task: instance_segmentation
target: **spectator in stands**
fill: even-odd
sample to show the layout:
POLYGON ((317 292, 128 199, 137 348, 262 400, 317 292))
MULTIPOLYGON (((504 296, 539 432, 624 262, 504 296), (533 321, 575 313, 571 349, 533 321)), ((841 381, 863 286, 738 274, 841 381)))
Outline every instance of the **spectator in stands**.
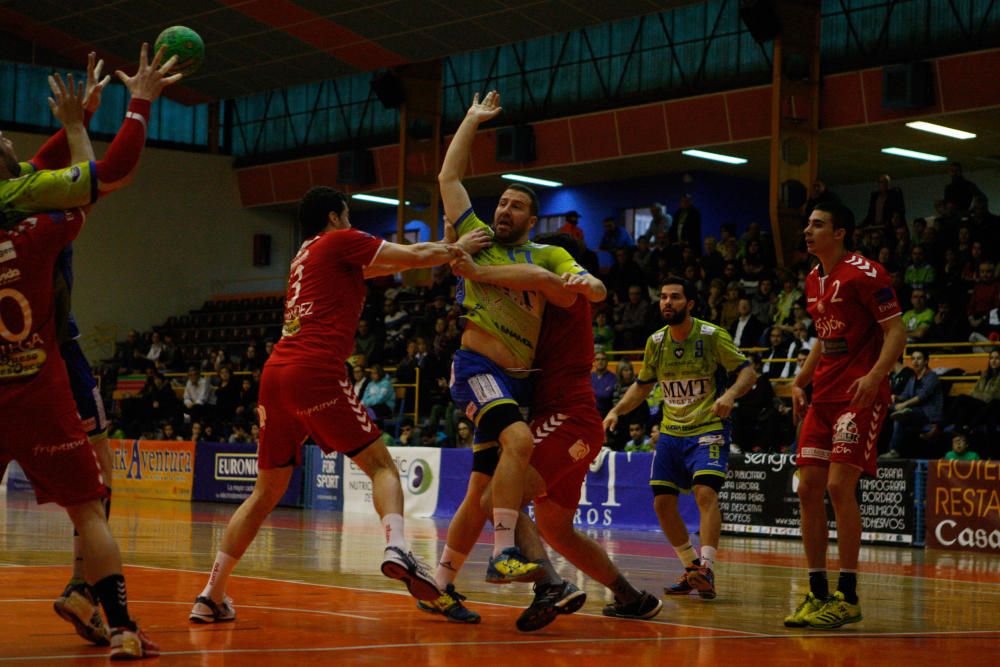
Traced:
POLYGON ((158 433, 157 434, 156 439, 166 441, 178 441, 183 439, 181 435, 177 433, 173 423, 168 421, 162 424, 158 433))
POLYGON ((455 448, 472 448, 473 444, 473 438, 474 432, 472 424, 468 419, 464 417, 457 422, 456 429, 455 448))
POLYGON ((796 366, 794 372, 794 376, 797 376, 802 369, 804 365, 809 353, 811 348, 800 348, 796 354, 796 366))
MULTIPOLYGON (((248 371, 260 370, 263 366, 263 361, 262 357, 258 355, 256 345, 252 343, 247 346, 241 365, 241 370, 248 371)), ((228 358, 223 362, 228 364, 228 358)))
POLYGON ((739 282, 732 281, 727 286, 725 300, 722 305, 720 319, 717 323, 728 330, 731 328, 739 317, 739 303, 743 297, 739 282))
POLYGON ((927 330, 923 339, 925 342, 952 343, 967 340, 969 329, 966 319, 959 314, 952 306, 951 301, 943 297, 938 303, 932 324, 927 330))
POLYGON ((146 354, 146 359, 156 367, 164 350, 164 346, 159 333, 154 330, 151 334, 151 340, 149 348, 146 354))
POLYGON ((792 341, 789 350, 791 357, 795 357, 803 349, 807 350, 812 348, 818 342, 814 331, 809 323, 805 320, 799 320, 792 326, 792 341))
POLYGON ((203 427, 201 421, 195 421, 191 423, 190 430, 189 440, 196 443, 204 441, 203 427))
POLYGON ((208 442, 219 442, 219 439, 216 434, 215 429, 212 424, 208 423, 204 423, 202 430, 202 437, 203 441, 208 442))
POLYGON ((902 319, 907 332, 907 343, 919 342, 923 340, 934 321, 935 313, 927 306, 925 290, 917 288, 912 291, 911 299, 912 308, 903 314, 902 319))
POLYGON ((793 377, 797 364, 786 359, 791 359, 788 340, 784 332, 779 327, 772 327, 768 334, 769 347, 762 357, 761 373, 768 379, 793 377))
POLYGON ((737 348, 745 348, 758 346, 764 333, 764 326, 752 313, 752 307, 750 298, 743 297, 738 300, 738 318, 728 329, 737 348))
POLYGON ((914 245, 911 250, 911 261, 905 270, 904 275, 904 282, 910 290, 918 289, 931 290, 934 286, 937 278, 935 269, 926 260, 924 247, 919 245, 914 245))
POLYGON ((264 346, 262 354, 262 361, 261 368, 265 364, 273 352, 274 351, 275 341, 269 338, 264 340, 264 346))
POLYGON ((180 349, 175 342, 173 335, 169 332, 163 333, 163 346, 158 360, 157 367, 162 370, 175 372, 183 369, 184 359, 180 349))
POLYGON ((905 207, 902 190, 898 187, 892 186, 890 176, 882 173, 878 178, 876 191, 872 192, 870 196, 868 210, 866 215, 862 222, 861 227, 868 227, 877 226, 887 230, 892 229, 892 215, 897 214, 899 220, 906 220, 905 207))
POLYGON ((911 242, 908 228, 904 225, 899 225, 894 228, 893 254, 893 258, 897 266, 901 267, 905 267, 911 259, 911 242))
MULTIPOLYGON (((406 342, 404 355, 397 365, 395 374, 396 380, 399 384, 416 384, 417 372, 420 363, 417 357, 417 340, 411 339, 406 342)), ((407 387, 405 393, 406 399, 411 406, 414 396, 414 387, 407 387)))
POLYGON ((249 442, 256 445, 259 444, 260 429, 259 425, 255 422, 250 424, 250 437, 249 442))
POLYGON ((987 245, 995 250, 1000 242, 1000 216, 993 214, 989 211, 989 202, 984 194, 973 196, 971 213, 969 217, 969 222, 976 236, 986 241, 987 245))
MULTIPOLYGON (((620 360, 617 366, 616 381, 612 398, 612 405, 616 405, 626 393, 628 389, 636 380, 636 375, 632 363, 626 360, 620 360)), ((619 425, 622 426, 637 423, 642 424, 644 429, 650 418, 650 411, 648 402, 644 401, 632 411, 619 417, 619 425)), ((628 434, 625 428, 620 427, 613 435, 611 439, 612 448, 620 450, 624 447, 626 438, 628 434)))
POLYGON ((232 432, 228 439, 228 443, 250 443, 250 435, 248 431, 246 422, 243 420, 237 420, 233 423, 232 432))
POLYGON ((652 314, 652 305, 644 299, 642 286, 633 285, 628 288, 628 301, 621 307, 620 316, 615 326, 616 336, 616 349, 629 350, 643 349, 652 314))
POLYGON ((401 421, 398 435, 391 444, 394 446, 417 446, 417 440, 413 420, 407 416, 401 421))
POLYGON ((977 196, 985 196, 977 186, 964 178, 962 165, 958 162, 951 162, 948 170, 951 180, 946 186, 944 192, 944 199, 946 206, 952 204, 959 214, 963 215, 970 210, 973 198, 977 196))
POLYGON ((188 368, 188 379, 184 391, 183 402, 185 416, 192 421, 197 420, 205 422, 212 416, 212 405, 213 399, 212 388, 207 378, 203 377, 198 367, 193 365, 188 368))
POLYGON ((668 234, 672 224, 672 217, 666 212, 666 208, 662 203, 656 202, 650 206, 651 220, 649 226, 640 239, 646 239, 651 245, 660 234, 668 234))
POLYGON ((638 264, 632 258, 631 249, 620 248, 614 251, 614 261, 604 281, 609 292, 613 291, 617 293, 622 300, 626 300, 630 288, 640 286, 645 283, 646 278, 638 264))
POLYGON ((824 182, 817 178, 813 183, 810 191, 810 195, 803 208, 804 217, 808 218, 814 208, 821 203, 840 203, 840 198, 833 191, 829 190, 824 182))
POLYGON ((621 248, 630 248, 634 246, 634 241, 626 229, 618 224, 614 217, 608 217, 603 220, 604 232, 600 242, 599 249, 602 250, 612 252, 621 248))
POLYGON ((995 265, 990 262, 982 262, 979 266, 976 278, 967 307, 967 314, 970 325, 974 328, 979 326, 983 318, 993 309, 1000 305, 1000 284, 995 277, 995 265))
POLYGON ((410 315, 406 310, 401 308, 395 298, 385 298, 383 309, 383 324, 385 331, 385 343, 386 353, 384 360, 395 360, 399 358, 404 349, 405 340, 411 330, 410 315))
POLYGON ((790 273, 786 273, 782 278, 782 291, 776 296, 773 324, 793 324, 792 313, 794 304, 802 298, 803 294, 798 287, 796 277, 790 273))
POLYGON ((370 371, 370 381, 365 390, 361 402, 367 408, 372 419, 380 423, 392 414, 395 404, 395 391, 381 364, 374 364, 370 371))
POLYGON ((614 329, 608 323, 607 313, 599 312, 595 316, 595 320, 593 325, 594 349, 594 353, 605 352, 612 350, 614 346, 614 329))
POLYGON ((701 217, 700 212, 694 204, 693 196, 689 194, 683 194, 680 200, 680 206, 673 216, 673 223, 668 233, 668 239, 671 246, 678 249, 677 255, 679 256, 679 248, 685 245, 700 252, 702 246, 701 231, 701 217))
POLYGON ((148 429, 152 424, 175 420, 179 412, 180 403, 169 380, 157 371, 152 377, 151 382, 143 390, 141 397, 143 404, 144 425, 143 430, 148 429))
POLYGON ((616 376, 608 368, 608 356, 604 353, 596 353, 594 359, 594 369, 591 375, 591 382, 595 395, 597 408, 603 418, 613 405, 613 397, 617 382, 616 376))
POLYGON ((893 403, 889 416, 893 423, 893 427, 890 448, 886 458, 918 458, 919 451, 912 447, 908 440, 913 434, 928 426, 926 431, 920 434, 920 439, 926 441, 936 438, 940 433, 944 396, 943 387, 936 373, 930 370, 929 365, 930 354, 921 349, 911 352, 911 362, 914 372, 913 377, 909 379, 901 395, 893 403))
POLYGON ((650 243, 648 237, 644 236, 637 240, 636 248, 633 250, 632 259, 639 268, 643 278, 643 283, 647 283, 656 278, 653 274, 654 266, 652 262, 653 256, 650 243))
POLYGON ((758 377, 752 389, 737 400, 731 415, 733 434, 733 443, 743 451, 778 451, 782 444, 779 440, 779 417, 776 403, 780 402, 776 397, 770 380, 763 372, 763 363, 759 354, 751 354, 750 358, 758 377))
POLYGON ((633 422, 628 425, 628 439, 624 447, 624 451, 628 452, 637 451, 653 451, 653 444, 645 430, 645 424, 637 422, 633 422))
POLYGON ((974 451, 969 450, 968 437, 963 433, 960 432, 953 435, 950 449, 943 458, 950 461, 975 461, 980 460, 980 456, 974 451))
POLYGON ((114 365, 117 369, 118 374, 130 375, 143 370, 148 364, 142 349, 137 330, 129 329, 126 336, 126 340, 122 343, 117 343, 113 360, 114 365))
POLYGON ((419 445, 425 447, 443 447, 447 445, 447 436, 439 429, 437 424, 428 420, 421 425, 419 436, 419 445))
POLYGON ((572 210, 565 214, 565 222, 558 230, 559 233, 564 233, 569 235, 573 238, 582 243, 584 240, 584 232, 579 226, 579 212, 572 210))
POLYGON ((355 335, 355 351, 364 355, 366 360, 370 363, 376 363, 381 360, 381 356, 383 344, 381 337, 373 331, 368 320, 362 318, 358 324, 357 331, 355 335))
POLYGON ((704 251, 700 261, 702 267, 705 280, 711 281, 722 276, 725 260, 719 252, 717 248, 716 238, 713 236, 706 236, 703 243, 704 251))
POLYGON ((231 367, 224 366, 219 369, 217 381, 214 391, 216 401, 215 413, 217 418, 227 422, 233 420, 238 414, 244 411, 241 401, 239 384, 233 377, 231 367))
POLYGON ((721 279, 717 278, 712 280, 709 284, 708 292, 703 309, 703 318, 710 322, 716 323, 721 321, 722 313, 722 308, 725 301, 725 284, 721 279))
POLYGON ((947 413, 946 422, 965 432, 976 432, 980 427, 989 426, 988 433, 994 436, 1000 415, 1000 349, 993 349, 989 354, 987 366, 980 374, 975 386, 969 394, 955 396, 951 401, 947 413))
POLYGON ((240 405, 242 406, 244 414, 256 414, 258 393, 258 384, 250 377, 243 377, 240 382, 240 405))

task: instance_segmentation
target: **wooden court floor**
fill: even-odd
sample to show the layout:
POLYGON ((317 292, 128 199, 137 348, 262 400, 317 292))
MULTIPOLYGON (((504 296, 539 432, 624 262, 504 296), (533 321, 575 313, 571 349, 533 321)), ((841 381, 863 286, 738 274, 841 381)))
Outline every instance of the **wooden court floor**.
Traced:
MULTIPOLYGON (((579 613, 561 618, 537 633, 518 633, 513 622, 532 597, 527 585, 492 586, 482 581, 491 535, 485 534, 456 583, 483 618, 481 626, 456 625, 419 611, 398 584, 379 575, 382 537, 376 517, 279 509, 271 518, 239 566, 229 587, 239 616, 234 623, 205 626, 189 624, 186 613, 203 585, 233 506, 116 499, 111 522, 125 560, 131 611, 164 651, 157 665, 220 665, 389 664, 422 665, 510 664, 567 665, 672 665, 698 667, 728 667, 732 665, 808 665, 815 667, 946 665, 959 659, 978 666, 1000 664, 1000 557, 891 547, 865 547, 860 584, 865 622, 833 631, 788 630, 780 622, 805 592, 805 564, 797 541, 724 537, 717 572, 720 596, 714 601, 669 598, 657 619, 643 622, 604 618, 599 611, 611 596, 560 558, 555 560, 560 572, 586 589, 589 601, 579 613)), ((54 506, 38 507, 30 496, 0 500, 0 664, 94 665, 106 659, 106 650, 89 646, 52 612, 51 603, 68 578, 71 530, 66 516, 54 506)), ((679 574, 680 564, 659 533, 598 530, 592 532, 636 586, 659 592, 679 574)), ((410 519, 406 530, 414 551, 432 563, 447 528, 443 522, 410 519)))

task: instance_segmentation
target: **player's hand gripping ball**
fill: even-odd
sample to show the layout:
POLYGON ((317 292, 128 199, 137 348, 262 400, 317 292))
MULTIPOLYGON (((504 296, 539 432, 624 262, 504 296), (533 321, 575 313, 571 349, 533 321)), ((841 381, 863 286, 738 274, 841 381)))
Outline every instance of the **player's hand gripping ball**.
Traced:
POLYGON ((204 61, 205 55, 205 48, 201 37, 193 30, 185 26, 172 26, 162 31, 156 39, 154 46, 154 53, 158 52, 161 47, 166 46, 166 51, 163 57, 164 62, 172 56, 177 55, 177 62, 171 69, 171 73, 181 73, 185 77, 190 77, 200 68, 204 61))

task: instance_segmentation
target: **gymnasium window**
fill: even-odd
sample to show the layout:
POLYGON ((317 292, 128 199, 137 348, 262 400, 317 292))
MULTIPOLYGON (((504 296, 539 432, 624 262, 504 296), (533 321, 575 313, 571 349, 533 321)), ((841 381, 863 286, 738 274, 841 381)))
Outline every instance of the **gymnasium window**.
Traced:
POLYGON ((632 208, 624 210, 624 225, 627 230, 633 239, 637 239, 648 231, 652 218, 651 208, 647 206, 648 207, 632 208))

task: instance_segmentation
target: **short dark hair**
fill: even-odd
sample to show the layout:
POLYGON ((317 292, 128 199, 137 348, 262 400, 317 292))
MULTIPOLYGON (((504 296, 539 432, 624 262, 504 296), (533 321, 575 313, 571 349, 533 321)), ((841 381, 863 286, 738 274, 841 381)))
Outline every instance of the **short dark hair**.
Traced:
POLYGON ((565 233, 543 233, 535 236, 532 240, 536 243, 561 247, 567 251, 578 263, 582 260, 583 250, 580 243, 570 235, 565 233))
POLYGON ((911 356, 918 352, 924 356, 925 361, 929 362, 931 357, 931 353, 927 350, 923 348, 915 348, 910 353, 911 356))
POLYGON ((853 236, 856 224, 854 214, 851 209, 839 202, 819 202, 813 210, 830 213, 834 230, 839 229, 845 229, 845 238, 844 236, 845 247, 849 247, 853 236))
POLYGON ((680 285, 682 288, 683 294, 688 301, 694 301, 697 299, 697 295, 693 287, 690 282, 683 278, 675 275, 670 275, 660 281, 660 288, 667 285, 680 285))
POLYGON ((347 207, 347 199, 345 194, 333 188, 325 186, 318 186, 310 189, 303 197, 299 205, 298 216, 300 226, 304 237, 309 238, 318 234, 325 229, 329 222, 329 213, 333 212, 340 216, 347 207))
POLYGON ((529 212, 533 216, 538 216, 540 207, 539 199, 535 191, 526 185, 518 183, 513 183, 506 186, 505 190, 512 190, 524 193, 529 196, 530 202, 529 212))

